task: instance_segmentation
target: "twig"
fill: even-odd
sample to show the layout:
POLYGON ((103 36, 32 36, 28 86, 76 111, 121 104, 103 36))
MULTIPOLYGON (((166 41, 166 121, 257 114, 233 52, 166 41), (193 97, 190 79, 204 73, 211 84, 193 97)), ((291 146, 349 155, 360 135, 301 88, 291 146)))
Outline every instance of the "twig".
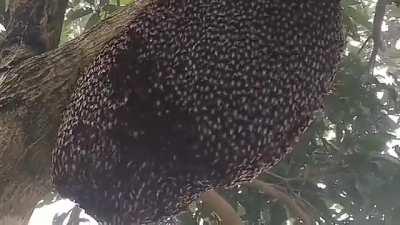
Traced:
POLYGON ((271 176, 284 181, 287 182, 288 180, 288 178, 281 176, 272 172, 267 171, 269 172, 264 172, 265 175, 271 176))
POLYGON ((313 225, 314 223, 313 215, 304 208, 304 204, 300 203, 297 199, 292 198, 287 192, 283 191, 283 189, 276 185, 263 182, 258 180, 255 180, 251 183, 246 185, 249 186, 247 187, 259 189, 263 192, 262 193, 266 195, 276 199, 280 202, 286 205, 292 213, 294 213, 300 220, 299 222, 304 225, 313 225))
POLYGON ((304 179, 297 177, 287 178, 289 177, 284 177, 275 173, 268 171, 264 171, 266 172, 263 172, 261 176, 264 177, 270 176, 278 179, 283 181, 284 182, 288 184, 289 183, 292 181, 303 181, 304 179))
POLYGON ((374 19, 373 23, 372 38, 374 43, 373 45, 373 49, 370 56, 369 63, 369 70, 370 74, 373 74, 373 70, 375 66, 376 60, 379 50, 383 50, 383 46, 384 47, 381 35, 381 28, 383 23, 386 10, 386 7, 388 3, 388 0, 378 0, 376 5, 374 19))
POLYGON ((371 34, 369 37, 368 35, 368 37, 363 43, 361 47, 358 52, 358 54, 360 54, 362 50, 366 47, 367 44, 372 38, 371 34))
POLYGON ((221 219, 222 221, 221 225, 242 225, 241 219, 239 216, 229 203, 221 196, 220 196, 216 191, 212 190, 202 194, 200 198, 203 202, 203 203, 207 205, 214 210, 221 219))

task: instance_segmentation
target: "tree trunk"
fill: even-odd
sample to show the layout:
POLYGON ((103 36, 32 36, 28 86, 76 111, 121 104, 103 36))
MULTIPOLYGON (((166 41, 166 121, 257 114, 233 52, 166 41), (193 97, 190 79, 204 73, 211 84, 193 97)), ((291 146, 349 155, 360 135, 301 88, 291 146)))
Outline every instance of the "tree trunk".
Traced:
POLYGON ((121 11, 76 39, 59 48, 55 48, 58 43, 60 30, 51 28, 54 24, 46 23, 50 21, 60 24, 64 21, 54 15, 61 13, 63 17, 67 1, 47 0, 15 0, 9 11, 10 19, 7 26, 6 39, 0 43, 0 184, 0 224, 14 225, 27 224, 36 203, 51 191, 49 172, 50 160, 50 153, 56 140, 57 128, 60 122, 62 113, 72 89, 81 72, 87 67, 93 57, 99 53, 104 45, 117 34, 119 33, 124 25, 135 17, 135 8, 131 7, 121 11), (32 18, 33 14, 39 17, 32 18))

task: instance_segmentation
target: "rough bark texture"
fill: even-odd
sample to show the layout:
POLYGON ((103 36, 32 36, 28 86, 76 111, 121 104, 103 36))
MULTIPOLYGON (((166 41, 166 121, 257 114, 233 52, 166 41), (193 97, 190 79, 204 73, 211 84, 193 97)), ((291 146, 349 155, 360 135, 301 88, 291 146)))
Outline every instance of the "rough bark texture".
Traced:
POLYGON ((42 21, 49 19, 52 11, 56 16, 60 12, 58 7, 47 7, 50 5, 55 6, 62 1, 51 0, 56 3, 43 0, 22 0, 14 2, 13 8, 18 10, 12 11, 7 32, 8 39, 0 44, 1 57, 0 58, 0 213, 0 224, 7 223, 12 218, 18 218, 17 223, 9 225, 26 224, 36 203, 46 194, 51 191, 49 173, 50 153, 54 143, 62 111, 72 88, 80 73, 100 50, 104 44, 120 31, 124 24, 135 17, 134 7, 122 11, 76 39, 57 49, 46 51, 54 48, 58 40, 57 29, 50 29, 52 25, 42 21), (21 34, 29 34, 29 28, 39 21, 46 23, 41 28, 33 32, 41 32, 40 36, 46 38, 34 39, 42 43, 37 50, 37 42, 29 42, 31 35, 24 36, 21 34), (12 18, 28 17, 35 12, 43 13, 41 19, 21 20, 15 28, 12 18), (20 37, 17 42, 14 37, 20 37), (45 51, 45 54, 35 55, 45 51))

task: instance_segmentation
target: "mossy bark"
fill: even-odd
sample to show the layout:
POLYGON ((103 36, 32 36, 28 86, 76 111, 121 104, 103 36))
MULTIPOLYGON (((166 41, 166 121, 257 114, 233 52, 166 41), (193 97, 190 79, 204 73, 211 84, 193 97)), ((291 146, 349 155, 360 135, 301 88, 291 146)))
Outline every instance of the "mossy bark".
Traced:
POLYGON ((24 16, 28 16, 35 12, 29 10, 37 10, 45 21, 53 11, 59 13, 64 11, 52 8, 48 5, 59 6, 61 1, 51 0, 15 0, 10 15, 10 20, 7 27, 6 39, 0 43, 0 182, 0 224, 10 224, 11 220, 13 225, 27 224, 36 203, 51 191, 49 172, 50 160, 50 153, 56 140, 57 129, 62 113, 75 82, 83 70, 100 51, 105 44, 117 34, 127 22, 134 19, 135 13, 134 6, 121 11, 116 14, 76 39, 58 48, 59 30, 50 28, 56 24, 41 22, 42 27, 29 34, 31 26, 36 26, 40 18, 29 20, 21 20, 24 16), (40 41, 43 45, 37 45, 38 42, 30 41, 31 39, 40 41))

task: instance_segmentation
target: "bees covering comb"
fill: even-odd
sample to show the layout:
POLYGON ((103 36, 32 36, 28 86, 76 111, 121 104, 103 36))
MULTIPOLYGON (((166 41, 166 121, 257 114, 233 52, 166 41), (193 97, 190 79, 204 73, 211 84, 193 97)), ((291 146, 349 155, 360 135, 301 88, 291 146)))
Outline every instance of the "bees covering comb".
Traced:
POLYGON ((65 112, 59 131, 57 144, 52 154, 52 178, 57 190, 62 196, 73 199, 96 218, 116 225, 129 224, 147 224, 181 212, 204 191, 218 187, 228 187, 251 180, 263 170, 270 168, 289 153, 295 142, 312 121, 313 112, 321 107, 321 101, 330 89, 344 45, 340 4, 339 0, 154 0, 140 2, 135 20, 126 25, 124 31, 106 45, 104 49, 80 79, 65 112))

